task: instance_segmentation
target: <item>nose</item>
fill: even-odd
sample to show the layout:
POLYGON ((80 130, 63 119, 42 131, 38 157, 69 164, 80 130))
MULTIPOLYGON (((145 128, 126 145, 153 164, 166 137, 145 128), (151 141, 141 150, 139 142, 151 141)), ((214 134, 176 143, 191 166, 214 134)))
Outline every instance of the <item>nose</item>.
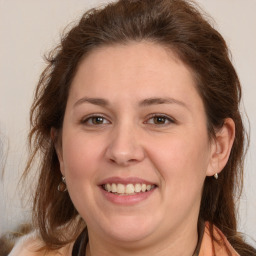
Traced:
POLYGON ((108 160, 109 160, 113 163, 123 166, 128 166, 142 161, 145 157, 145 153, 143 147, 140 142, 139 135, 135 130, 130 127, 117 127, 117 128, 113 130, 110 139, 106 152, 106 156, 108 160))

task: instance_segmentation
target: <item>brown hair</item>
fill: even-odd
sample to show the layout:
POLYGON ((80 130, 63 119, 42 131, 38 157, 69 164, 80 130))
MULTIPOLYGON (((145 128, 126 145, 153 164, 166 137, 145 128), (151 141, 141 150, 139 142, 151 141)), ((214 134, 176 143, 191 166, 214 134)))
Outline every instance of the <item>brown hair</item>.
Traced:
POLYGON ((223 38, 209 23, 197 6, 192 1, 178 0, 119 0, 118 2, 112 3, 101 9, 92 9, 85 13, 78 24, 69 31, 63 38, 60 45, 47 56, 48 65, 40 77, 31 111, 31 123, 30 142, 32 153, 26 169, 27 173, 36 155, 41 152, 39 180, 34 199, 34 219, 48 248, 57 248, 75 239, 84 224, 82 220, 77 220, 78 214, 68 194, 58 192, 57 187, 61 180, 61 174, 58 160, 50 134, 51 128, 61 130, 70 85, 82 58, 97 47, 116 44, 125 44, 131 41, 149 41, 167 47, 177 54, 180 59, 191 68, 196 78, 197 88, 203 100, 207 116, 209 136, 214 139, 216 129, 222 126, 225 118, 231 118, 235 121, 236 136, 229 160, 216 182, 211 176, 206 178, 204 186, 200 210, 200 217, 221 229, 235 249, 243 256, 256 251, 245 243, 237 232, 236 212, 234 198, 237 191, 239 196, 242 185, 244 150, 244 130, 239 110, 239 105, 241 97, 241 89, 238 77, 230 60, 227 46, 223 38), (63 228, 69 231, 63 236, 63 228))

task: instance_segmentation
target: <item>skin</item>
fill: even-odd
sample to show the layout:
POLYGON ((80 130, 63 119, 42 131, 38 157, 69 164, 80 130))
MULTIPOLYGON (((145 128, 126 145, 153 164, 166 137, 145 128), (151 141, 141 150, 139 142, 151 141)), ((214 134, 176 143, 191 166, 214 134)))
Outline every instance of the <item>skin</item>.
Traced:
POLYGON ((206 117, 202 100, 199 95, 190 69, 185 65, 170 51, 159 45, 146 42, 132 42, 126 45, 107 46, 94 50, 82 61, 72 83, 67 103, 61 135, 61 142, 56 146, 62 173, 66 178, 68 191, 75 206, 87 224, 90 239, 86 255, 171 255, 192 255, 197 243, 197 222, 203 185, 205 177, 221 171, 228 159, 234 136, 234 122, 228 118, 223 127, 216 135, 216 140, 211 140, 207 132, 206 117), (99 185, 104 179, 113 177, 127 178, 132 177, 144 179, 158 186, 146 199, 130 205, 114 203, 106 199, 99 185), (107 103, 92 101, 87 98, 104 99, 107 103), (153 118, 151 114, 157 114, 161 119, 153 118), (147 101, 153 98, 166 99, 162 100, 147 101), (92 114, 101 118, 91 118, 92 114))

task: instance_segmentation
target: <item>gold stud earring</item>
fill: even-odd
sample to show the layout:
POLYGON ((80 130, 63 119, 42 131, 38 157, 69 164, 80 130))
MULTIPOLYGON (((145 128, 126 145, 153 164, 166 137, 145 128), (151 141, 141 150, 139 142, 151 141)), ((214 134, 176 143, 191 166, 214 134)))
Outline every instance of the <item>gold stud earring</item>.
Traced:
POLYGON ((58 187, 58 191, 63 192, 67 191, 66 181, 64 176, 62 176, 62 180, 59 184, 58 187))

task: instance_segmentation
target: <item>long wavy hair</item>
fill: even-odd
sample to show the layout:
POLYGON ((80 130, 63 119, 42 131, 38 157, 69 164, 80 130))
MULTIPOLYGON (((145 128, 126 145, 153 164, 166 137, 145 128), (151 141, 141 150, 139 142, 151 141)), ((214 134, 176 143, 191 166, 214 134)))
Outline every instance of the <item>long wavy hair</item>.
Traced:
POLYGON ((86 12, 78 23, 64 35, 59 45, 46 57, 47 65, 41 76, 36 89, 34 101, 31 110, 31 130, 29 136, 31 154, 24 174, 28 173, 37 155, 40 155, 38 168, 39 176, 38 183, 34 197, 33 212, 35 224, 40 231, 42 237, 48 248, 56 249, 74 240, 85 224, 80 218, 68 194, 58 192, 57 187, 61 180, 60 166, 54 146, 54 142, 50 137, 51 127, 61 131, 70 86, 79 64, 92 50, 102 46, 121 44, 125 44, 131 41, 149 41, 169 48, 191 69, 196 80, 197 88, 205 107, 209 137, 214 139, 216 128, 221 128, 226 118, 232 118, 235 123, 235 138, 233 146, 228 162, 216 181, 210 177, 206 177, 203 190, 200 211, 200 217, 221 229, 229 241, 240 255, 256 255, 255 250, 245 243, 237 231, 237 224, 235 202, 239 196, 242 188, 244 155, 246 147, 244 145, 245 133, 239 109, 241 94, 240 83, 236 72, 231 62, 228 48, 222 36, 210 23, 209 18, 194 2, 183 0, 120 0, 99 9, 92 9, 86 12))

